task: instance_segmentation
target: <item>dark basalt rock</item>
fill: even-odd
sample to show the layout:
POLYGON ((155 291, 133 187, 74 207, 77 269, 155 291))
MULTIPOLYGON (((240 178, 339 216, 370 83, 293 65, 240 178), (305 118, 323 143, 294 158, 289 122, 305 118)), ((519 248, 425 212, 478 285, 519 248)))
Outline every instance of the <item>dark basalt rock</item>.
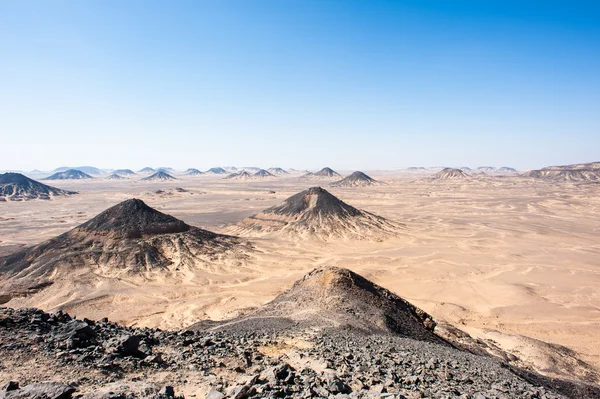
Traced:
POLYGON ((0 175, 0 199, 6 199, 14 201, 19 200, 44 199, 46 200, 51 198, 51 196, 66 196, 78 193, 71 191, 63 190, 50 186, 44 184, 29 178, 19 173, 5 173, 0 175))
POLYGON ((330 193, 326 190, 320 187, 312 187, 297 194, 285 200, 283 204, 269 208, 264 210, 263 213, 270 213, 280 215, 294 216, 308 210, 312 213, 321 215, 356 216, 360 215, 361 211, 347 204, 330 193))

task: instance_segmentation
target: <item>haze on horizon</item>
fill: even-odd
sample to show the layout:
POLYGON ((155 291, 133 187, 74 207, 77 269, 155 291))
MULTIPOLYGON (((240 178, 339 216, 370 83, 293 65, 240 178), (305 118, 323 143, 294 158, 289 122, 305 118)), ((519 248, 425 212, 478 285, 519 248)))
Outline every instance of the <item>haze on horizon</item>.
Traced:
POLYGON ((145 166, 169 166, 178 169, 232 165, 373 170, 412 166, 510 166, 522 169, 600 160, 600 3, 593 1, 442 1, 250 1, 127 1, 0 2, 0 128, 2 132, 0 169, 49 170, 64 165, 138 169, 145 166))

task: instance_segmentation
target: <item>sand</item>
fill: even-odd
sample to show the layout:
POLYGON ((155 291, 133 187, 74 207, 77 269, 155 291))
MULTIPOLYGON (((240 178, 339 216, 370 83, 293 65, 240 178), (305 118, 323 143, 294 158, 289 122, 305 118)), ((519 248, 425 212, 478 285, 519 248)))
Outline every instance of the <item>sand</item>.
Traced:
POLYGON ((551 183, 516 177, 476 177, 459 181, 434 181, 421 174, 366 172, 387 185, 357 188, 328 187, 328 181, 311 182, 292 175, 252 182, 223 180, 221 176, 177 176, 178 180, 150 182, 133 178, 122 180, 61 181, 58 188, 79 191, 79 195, 51 200, 0 203, 0 254, 24 245, 35 244, 66 231, 120 201, 134 197, 189 224, 217 232, 225 231, 227 225, 263 210, 308 187, 320 185, 350 205, 405 224, 407 228, 403 235, 381 242, 344 240, 331 241, 291 240, 276 235, 248 238, 257 251, 241 264, 220 265, 175 279, 157 277, 151 280, 96 278, 74 273, 74 281, 64 282, 30 297, 10 300, 5 306, 38 306, 50 311, 60 307, 80 317, 104 317, 130 325, 181 328, 203 319, 228 319, 268 302, 308 271, 323 264, 350 268, 417 305, 439 320, 444 320, 480 338, 489 340, 542 370, 548 369, 547 347, 535 343, 534 339, 565 346, 598 371, 600 365, 600 184, 551 183), (175 191, 180 186, 189 192, 175 191))

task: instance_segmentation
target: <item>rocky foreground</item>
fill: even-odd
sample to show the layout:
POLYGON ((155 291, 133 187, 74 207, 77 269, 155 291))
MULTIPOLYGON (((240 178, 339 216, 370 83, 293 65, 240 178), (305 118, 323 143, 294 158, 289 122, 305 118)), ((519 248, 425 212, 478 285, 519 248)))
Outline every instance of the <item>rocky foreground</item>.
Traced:
POLYGON ((40 310, 0 308, 0 379, 7 383, 0 393, 0 398, 122 398, 153 397, 157 398, 192 397, 216 399, 223 398, 327 397, 448 398, 599 398, 599 390, 595 387, 548 379, 522 370, 514 369, 492 358, 461 351, 447 345, 441 345, 385 334, 363 334, 353 331, 333 330, 299 336, 292 322, 287 330, 263 328, 259 333, 246 330, 194 331, 167 332, 156 329, 139 329, 120 326, 108 321, 77 320, 64 313, 49 314, 40 310))

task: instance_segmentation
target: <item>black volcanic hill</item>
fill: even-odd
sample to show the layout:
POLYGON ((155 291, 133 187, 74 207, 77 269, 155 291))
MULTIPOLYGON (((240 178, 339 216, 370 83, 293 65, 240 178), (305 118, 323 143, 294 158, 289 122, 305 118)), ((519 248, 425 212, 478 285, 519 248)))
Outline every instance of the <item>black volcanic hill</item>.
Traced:
POLYGON ((496 170, 496 173, 517 173, 517 170, 511 167, 508 167, 504 166, 499 168, 496 170))
POLYGON ((203 175, 204 173, 197 169, 193 168, 190 168, 185 171, 186 176, 187 175, 190 176, 203 175))
POLYGON ((58 172, 42 180, 73 180, 88 179, 92 179, 93 177, 79 170, 74 169, 70 169, 63 172, 58 172))
POLYGON ((240 171, 242 172, 232 173, 222 179, 227 180, 251 180, 253 176, 249 173, 245 171, 240 171))
POLYGON ((276 232, 293 237, 310 238, 315 238, 323 240, 336 239, 353 239, 382 240, 397 235, 404 226, 368 212, 357 209, 339 199, 321 187, 312 187, 288 198, 280 205, 269 208, 256 215, 247 218, 238 223, 228 227, 228 231, 233 234, 256 236, 276 232))
POLYGON ((290 173, 279 167, 273 167, 275 168, 271 168, 267 169, 268 172, 276 176, 287 175, 290 173))
POLYGON ((150 167, 146 167, 138 171, 138 173, 146 173, 150 174, 151 173, 155 173, 156 171, 156 170, 150 167))
POLYGON ((449 168, 444 168, 444 169, 434 175, 434 179, 439 180, 456 180, 467 179, 468 177, 463 171, 459 169, 449 168))
POLYGON ((103 174, 103 171, 95 167, 89 166, 80 166, 76 167, 60 167, 54 170, 54 172, 64 172, 68 170, 73 169, 78 170, 90 175, 99 175, 103 174))
POLYGON ((309 172, 299 178, 303 179, 326 179, 341 178, 341 175, 330 168, 326 167, 315 173, 314 173, 309 172))
POLYGON ((219 167, 215 167, 210 169, 205 173, 210 174, 225 174, 229 173, 224 169, 219 167))
POLYGON ((108 176, 105 178, 112 180, 122 180, 126 179, 126 178, 116 173, 113 173, 108 176))
POLYGON ((118 169, 113 171, 113 174, 115 174, 123 176, 128 176, 135 175, 136 173, 129 169, 118 169))
POLYGON ((76 194, 76 192, 64 190, 49 186, 29 178, 19 173, 5 173, 0 175, 0 200, 6 201, 7 200, 16 201, 25 200, 42 199, 47 200, 55 196, 64 196, 76 194))
MULTIPOLYGON (((294 283, 292 287, 268 303, 249 315, 224 322, 222 327, 218 324, 212 329, 235 329, 240 325, 253 325, 255 329, 260 329, 260 324, 267 319, 269 325, 278 325, 274 321, 278 318, 283 319, 280 325, 290 328, 286 320, 294 320, 296 330, 329 329, 360 332, 370 334, 394 334, 421 341, 426 341, 446 345, 446 341, 434 334, 435 322, 431 316, 395 294, 355 273, 348 269, 329 266, 315 269, 294 283)), ((204 324, 200 323, 192 328, 202 329, 204 324)))
POLYGON ((180 233, 190 230, 190 226, 172 216, 164 214, 146 205, 142 200, 136 199, 131 199, 122 202, 110 208, 93 218, 77 227, 80 231, 92 234, 109 235, 113 238, 139 238, 162 234, 180 233))
POLYGON ((81 279, 96 279, 102 277, 130 276, 135 277, 150 276, 158 272, 169 273, 176 275, 179 271, 221 267, 227 259, 243 254, 245 247, 238 238, 218 234, 192 226, 172 216, 157 211, 138 199, 130 199, 111 207, 90 220, 63 234, 35 246, 29 247, 0 259, 0 297, 24 295, 31 287, 67 284, 75 274, 81 279))
POLYGON ((342 180, 330 184, 333 187, 361 187, 370 186, 381 185, 382 183, 372 178, 364 173, 360 171, 356 171, 342 180))
POLYGON ((266 170, 262 169, 260 169, 260 170, 253 174, 253 176, 261 178, 270 177, 275 177, 274 175, 266 170))
POLYGON ((176 178, 167 173, 162 171, 159 171, 155 173, 145 178, 144 178, 140 180, 152 181, 159 180, 163 181, 170 180, 176 180, 176 178))

